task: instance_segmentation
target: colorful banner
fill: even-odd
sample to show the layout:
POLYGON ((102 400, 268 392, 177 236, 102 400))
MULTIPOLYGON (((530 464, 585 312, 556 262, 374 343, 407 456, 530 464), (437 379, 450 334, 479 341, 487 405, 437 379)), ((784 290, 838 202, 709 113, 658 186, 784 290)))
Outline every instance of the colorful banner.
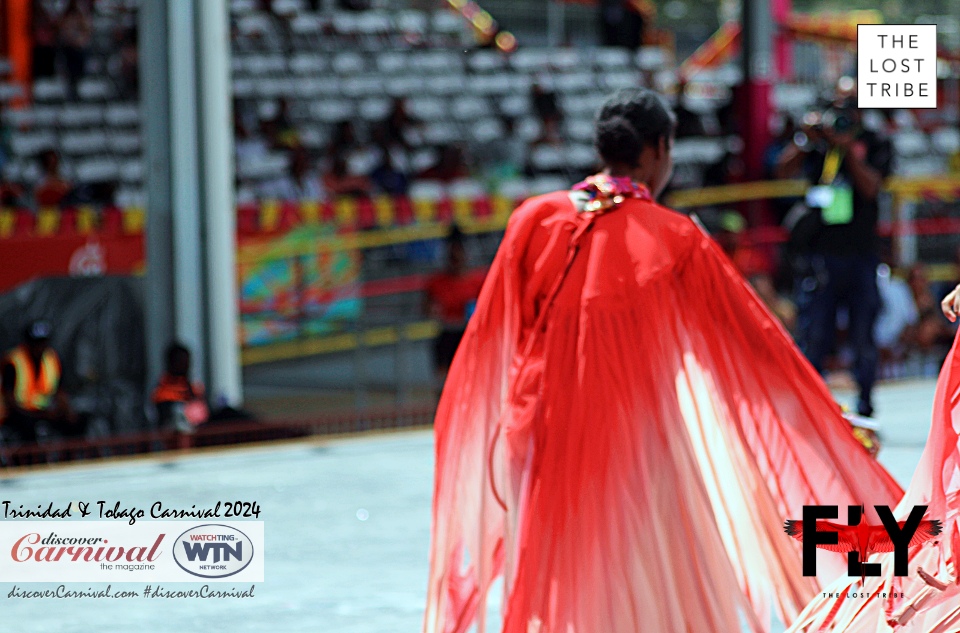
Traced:
POLYGON ((334 228, 319 225, 298 228, 278 237, 248 240, 240 245, 238 256, 238 274, 242 345, 246 347, 286 341, 306 336, 324 335, 342 331, 359 317, 362 309, 360 294, 360 253, 356 250, 326 251, 316 249, 314 245, 334 234, 334 228), (289 257, 291 251, 298 253, 289 257))

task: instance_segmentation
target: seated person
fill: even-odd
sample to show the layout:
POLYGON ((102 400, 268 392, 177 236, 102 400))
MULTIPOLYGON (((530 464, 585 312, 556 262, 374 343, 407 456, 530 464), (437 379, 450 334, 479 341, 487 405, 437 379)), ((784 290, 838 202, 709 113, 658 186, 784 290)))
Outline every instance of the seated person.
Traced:
POLYGON ((60 157, 54 150, 45 150, 40 156, 43 176, 35 188, 34 195, 36 206, 40 208, 60 206, 63 201, 73 189, 72 184, 61 176, 60 169, 60 157))
POLYGON ((152 394, 152 399, 157 411, 160 429, 172 427, 182 432, 192 432, 194 427, 207 421, 210 415, 203 397, 204 389, 202 383, 190 383, 189 378, 191 359, 189 350, 181 344, 173 343, 167 348, 165 370, 152 394))
POLYGON ((440 322, 441 332, 434 342, 433 357, 436 382, 438 386, 442 386, 456 351, 465 332, 466 326, 484 282, 486 271, 468 270, 466 253, 462 233, 454 226, 447 238, 447 263, 445 269, 431 277, 426 284, 424 296, 424 311, 428 317, 436 319, 440 322))
POLYGON ((24 331, 22 343, 13 349, 4 357, 0 371, 0 389, 6 414, 2 424, 8 436, 13 442, 36 443, 39 425, 68 437, 82 436, 86 430, 86 422, 72 410, 68 398, 60 389, 61 367, 59 357, 50 345, 51 327, 47 321, 38 320, 31 323, 24 331))

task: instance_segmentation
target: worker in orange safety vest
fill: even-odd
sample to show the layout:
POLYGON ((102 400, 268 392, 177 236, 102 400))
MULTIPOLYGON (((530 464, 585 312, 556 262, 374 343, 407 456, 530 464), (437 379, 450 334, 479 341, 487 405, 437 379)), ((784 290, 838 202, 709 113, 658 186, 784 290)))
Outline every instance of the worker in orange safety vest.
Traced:
POLYGON ((80 435, 85 431, 85 425, 72 409, 68 399, 60 388, 61 366, 59 357, 50 345, 51 327, 47 321, 39 320, 30 323, 25 330, 21 344, 9 351, 0 365, 0 387, 4 411, 2 426, 9 440, 25 442, 36 442, 38 423, 46 423, 50 429, 66 436, 80 435))
POLYGON ((169 345, 166 351, 165 370, 153 392, 151 398, 157 411, 160 428, 174 428, 183 433, 192 433, 195 427, 207 421, 210 415, 204 397, 204 388, 202 382, 191 383, 190 379, 191 355, 189 349, 182 344, 174 342, 169 345))

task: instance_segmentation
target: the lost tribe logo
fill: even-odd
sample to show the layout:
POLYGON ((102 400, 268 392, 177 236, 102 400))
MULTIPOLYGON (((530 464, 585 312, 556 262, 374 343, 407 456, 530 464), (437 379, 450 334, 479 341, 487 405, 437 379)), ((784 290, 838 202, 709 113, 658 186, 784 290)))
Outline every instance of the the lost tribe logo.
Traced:
POLYGON ((233 527, 215 524, 207 524, 193 527, 182 534, 175 540, 174 557, 177 564, 185 571, 196 576, 208 578, 221 578, 238 573, 247 567, 253 559, 254 554, 253 543, 247 535, 233 527))
POLYGON ((880 576, 880 563, 865 563, 871 553, 894 552, 894 574, 899 577, 908 575, 909 548, 925 544, 943 531, 941 521, 923 519, 927 505, 914 506, 907 520, 897 522, 889 506, 874 506, 882 525, 871 525, 866 522, 864 506, 848 506, 848 524, 844 525, 824 520, 838 518, 838 506, 804 505, 802 521, 788 519, 784 525, 785 532, 803 543, 803 576, 816 576, 816 548, 848 554, 848 576, 860 576, 863 583, 866 576, 880 576))

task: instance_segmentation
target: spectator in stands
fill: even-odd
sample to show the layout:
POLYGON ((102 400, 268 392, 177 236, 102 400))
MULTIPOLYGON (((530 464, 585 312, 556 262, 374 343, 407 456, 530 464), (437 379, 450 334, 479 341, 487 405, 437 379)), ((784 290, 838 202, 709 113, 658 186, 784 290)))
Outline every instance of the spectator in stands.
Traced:
POLYGON ((342 155, 333 155, 330 168, 323 178, 323 184, 327 191, 333 196, 363 197, 371 194, 373 185, 366 176, 349 173, 346 158, 342 155))
POLYGON ((433 360, 438 389, 441 388, 463 334, 484 281, 485 273, 468 270, 462 232, 454 225, 447 238, 447 259, 445 269, 432 277, 426 285, 424 299, 424 311, 427 316, 440 321, 441 331, 433 345, 433 360))
POLYGON ((544 126, 552 125, 558 128, 563 118, 555 92, 548 90, 539 80, 535 80, 532 86, 531 99, 534 110, 544 126))
POLYGON ((503 134, 479 147, 476 155, 488 179, 495 183, 516 179, 523 174, 528 162, 529 145, 515 131, 515 120, 511 117, 502 118, 503 134))
POLYGON ((925 266, 921 263, 916 263, 908 270, 907 282, 909 286, 918 310, 922 314, 928 312, 932 308, 939 308, 939 303, 931 291, 929 280, 926 273, 925 266))
MULTIPOLYGON (((765 151, 763 161, 764 178, 773 179, 778 177, 789 178, 803 178, 802 167, 798 162, 793 168, 792 173, 788 173, 784 170, 777 174, 777 167, 781 154, 790 146, 797 132, 796 122, 793 117, 785 113, 781 113, 775 124, 774 137, 765 151)), ((795 198, 779 198, 769 201, 776 218, 776 223, 781 224, 793 206, 803 199, 795 198)))
POLYGON ((232 111, 234 119, 234 126, 235 130, 243 129, 244 133, 249 135, 251 131, 259 128, 259 123, 258 108, 256 104, 250 101, 234 97, 233 100, 232 111))
POLYGON ((266 143, 269 150, 289 149, 289 147, 284 146, 281 142, 279 131, 276 120, 272 118, 268 118, 259 121, 260 132, 266 143))
POLYGON ((777 173, 789 173, 799 166, 807 179, 818 186, 808 198, 805 213, 794 224, 791 239, 799 255, 794 258, 798 309, 797 338, 801 348, 816 369, 821 372, 834 339, 838 307, 846 306, 849 312, 849 340, 855 356, 854 373, 860 390, 857 413, 867 417, 873 415, 872 389, 876 378, 878 357, 874 329, 880 303, 876 277, 878 200, 883 181, 891 172, 892 150, 889 140, 863 128, 853 89, 856 83, 844 77, 839 84, 837 96, 828 111, 805 118, 804 135, 798 135, 782 153, 777 165, 777 173))
POLYGON ((73 189, 73 185, 60 175, 60 161, 59 154, 53 150, 45 150, 39 157, 43 174, 34 191, 34 201, 37 208, 50 207, 58 207, 73 189))
POLYGON ((750 283, 760 298, 781 322, 787 330, 792 333, 795 327, 797 313, 796 306, 786 297, 777 292, 773 279, 768 273, 757 273, 749 278, 750 283))
POLYGON ((919 319, 919 313, 910 288, 906 281, 893 275, 889 264, 884 262, 877 269, 877 281, 881 304, 881 308, 875 325, 874 334, 881 360, 885 364, 901 360, 905 357, 914 336, 915 328, 919 319))
POLYGON ((274 146, 293 149, 299 147, 301 143, 299 131, 293 121, 290 111, 289 100, 285 97, 281 97, 278 102, 276 115, 270 119, 270 125, 273 132, 273 136, 272 141, 274 146))
POLYGON ((728 149, 722 156, 719 161, 710 165, 704 170, 703 179, 703 187, 724 185, 744 181, 746 169, 741 152, 728 149))
POLYGON ((138 30, 134 27, 127 27, 118 30, 118 34, 115 38, 115 48, 117 52, 111 60, 109 65, 111 74, 117 84, 120 96, 127 100, 136 99, 139 93, 138 46, 138 30))
POLYGON ((5 181, 0 181, 0 207, 7 208, 19 208, 25 206, 24 199, 24 193, 23 189, 19 184, 5 181))
POLYGON ((560 120, 557 118, 548 118, 543 121, 539 136, 532 142, 531 146, 534 147, 542 145, 548 145, 556 147, 561 147, 564 143, 560 128, 560 120))
POLYGON ((59 23, 59 32, 61 52, 63 58, 70 98, 74 100, 78 98, 77 87, 80 80, 85 74, 89 48, 92 40, 92 23, 87 6, 79 0, 70 0, 59 23))
POLYGON ((601 29, 600 38, 602 46, 618 46, 635 49, 641 46, 645 38, 645 34, 652 24, 656 14, 655 5, 649 0, 600 0, 598 7, 600 12, 599 19, 601 29))
POLYGON ((560 132, 558 119, 550 118, 543 122, 539 136, 530 143, 527 154, 529 159, 526 168, 526 172, 531 175, 538 174, 554 174, 558 175, 565 174, 566 167, 563 155, 564 140, 560 132))
POLYGON ((735 106, 735 99, 730 98, 714 112, 715 116, 718 123, 720 136, 726 136, 740 134, 740 123, 737 110, 735 106))
POLYGON ((33 37, 32 58, 32 77, 37 78, 53 77, 56 73, 56 57, 58 33, 57 19, 52 13, 47 3, 40 0, 35 0, 32 4, 32 33, 33 37))
POLYGON ((74 412, 66 395, 61 389, 61 367, 58 355, 50 345, 51 327, 47 321, 38 320, 30 323, 24 331, 21 344, 8 352, 3 361, 0 370, 0 388, 5 414, 2 426, 8 437, 14 441, 35 443, 42 426, 65 436, 82 436, 86 430, 86 420, 74 412))
POLYGON ((323 185, 318 175, 312 166, 308 152, 302 146, 290 151, 290 164, 289 173, 273 181, 268 182, 261 188, 260 197, 264 199, 300 201, 322 201, 326 196, 323 185))
POLYGON ((387 147, 381 147, 381 157, 379 165, 371 173, 371 179, 379 192, 393 196, 404 196, 408 193, 409 185, 409 181, 407 175, 396 166, 392 151, 387 147))
POLYGON ((407 113, 406 102, 403 98, 395 98, 390 113, 387 118, 378 125, 374 135, 377 142, 388 147, 399 146, 410 150, 410 143, 408 137, 408 131, 413 127, 421 125, 407 113))
POLYGON ((960 285, 960 245, 958 245, 954 251, 953 255, 953 259, 951 263, 953 267, 953 279, 945 278, 932 282, 930 286, 931 290, 936 297, 943 297, 950 293, 957 285, 960 285))
POLYGON ((676 104, 674 108, 677 118, 676 138, 695 137, 701 137, 706 135, 705 127, 699 114, 690 109, 689 105, 688 84, 685 80, 681 80, 677 86, 677 91, 676 104))
MULTIPOLYGON (((764 153, 763 165, 765 178, 774 178, 779 157, 782 153, 792 142, 797 132, 796 123, 793 117, 786 113, 779 113, 774 126, 773 137, 764 153)), ((800 176, 800 170, 798 165, 794 176, 800 176)))
POLYGON ((714 234, 714 238, 744 277, 748 279, 757 274, 770 274, 772 266, 758 250, 744 242, 744 236, 747 226, 743 216, 736 212, 727 210, 721 213, 719 227, 714 234))
MULTIPOLYGON (((269 156, 270 148, 266 140, 258 129, 256 134, 251 129, 239 109, 234 109, 235 150, 237 171, 241 174, 247 174, 257 164, 269 156)), ((258 125, 260 120, 253 118, 254 125, 258 125)))
POLYGON ((438 159, 434 165, 419 174, 420 179, 431 180, 436 180, 447 183, 469 177, 470 174, 463 148, 457 144, 447 144, 440 147, 438 159))
POLYGON ((361 147, 357 138, 353 122, 349 120, 343 120, 336 124, 332 132, 327 152, 330 157, 337 155, 345 156, 361 147))
POLYGON ((922 352, 932 352, 941 347, 948 347, 952 343, 954 332, 940 310, 939 302, 933 293, 924 265, 918 263, 911 267, 908 273, 907 282, 911 292, 918 315, 918 319, 912 341, 916 348, 922 352))
POLYGON ((191 363, 190 350, 180 343, 171 343, 166 350, 165 370, 153 392, 151 399, 156 408, 160 428, 174 428, 182 432, 191 432, 194 427, 207 421, 209 417, 209 412, 204 399, 204 387, 200 382, 191 383, 189 378, 191 363))
POLYGON ((337 4, 340 9, 350 11, 365 11, 371 9, 371 0, 338 0, 337 4))

